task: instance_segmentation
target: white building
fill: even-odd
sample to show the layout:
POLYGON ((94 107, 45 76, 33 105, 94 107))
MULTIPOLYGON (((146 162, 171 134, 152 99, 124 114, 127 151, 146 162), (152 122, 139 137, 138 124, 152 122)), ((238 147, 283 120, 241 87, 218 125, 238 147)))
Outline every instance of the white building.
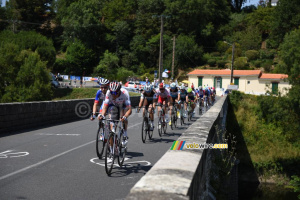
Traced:
MULTIPOLYGON (((234 70, 233 75, 233 79, 234 85, 237 85, 239 91, 249 94, 253 94, 257 95, 264 94, 268 91, 271 91, 276 94, 279 92, 284 95, 291 86, 287 81, 288 75, 282 74, 269 74, 263 73, 259 70, 234 70)), ((218 94, 222 92, 222 87, 225 91, 230 83, 231 71, 226 69, 224 70, 204 70, 196 69, 188 74, 189 84, 189 88, 193 83, 195 87, 196 86, 206 86, 215 87, 218 94)))

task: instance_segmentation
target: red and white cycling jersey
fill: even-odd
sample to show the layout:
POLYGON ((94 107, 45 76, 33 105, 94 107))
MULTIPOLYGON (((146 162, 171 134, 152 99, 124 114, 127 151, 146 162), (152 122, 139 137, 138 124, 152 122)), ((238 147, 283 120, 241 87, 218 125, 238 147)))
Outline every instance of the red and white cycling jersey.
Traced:
POLYGON ((165 89, 164 92, 161 92, 160 89, 156 89, 156 96, 159 97, 160 95, 160 97, 165 99, 166 98, 170 97, 170 93, 168 89, 165 89))
POLYGON ((127 90, 122 88, 121 87, 121 92, 120 96, 115 99, 113 99, 113 97, 110 92, 110 90, 107 91, 104 103, 105 106, 114 105, 119 107, 122 106, 131 107, 131 103, 129 94, 127 90))

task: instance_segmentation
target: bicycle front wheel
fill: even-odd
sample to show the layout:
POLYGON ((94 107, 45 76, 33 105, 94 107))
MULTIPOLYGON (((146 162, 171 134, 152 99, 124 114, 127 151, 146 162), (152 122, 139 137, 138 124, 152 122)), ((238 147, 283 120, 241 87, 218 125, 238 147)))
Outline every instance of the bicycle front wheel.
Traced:
POLYGON ((114 140, 114 135, 115 134, 111 133, 107 141, 105 147, 106 145, 105 152, 105 168, 107 175, 109 175, 111 174, 114 163, 115 156, 114 151, 115 147, 114 140))
POLYGON ((104 151, 105 141, 100 139, 100 137, 104 135, 104 128, 99 126, 97 133, 96 144, 96 152, 99 159, 102 159, 103 151, 104 151))
POLYGON ((147 134, 148 124, 146 119, 144 117, 142 125, 142 129, 141 134, 143 143, 145 143, 147 134))
POLYGON ((117 140, 119 141, 118 144, 119 154, 118 159, 118 163, 120 167, 123 165, 125 158, 126 153, 126 149, 125 145, 123 148, 122 142, 124 142, 123 138, 124 134, 123 129, 120 133, 120 138, 117 140))
POLYGON ((160 138, 162 135, 162 118, 160 117, 158 121, 158 127, 157 127, 160 138))

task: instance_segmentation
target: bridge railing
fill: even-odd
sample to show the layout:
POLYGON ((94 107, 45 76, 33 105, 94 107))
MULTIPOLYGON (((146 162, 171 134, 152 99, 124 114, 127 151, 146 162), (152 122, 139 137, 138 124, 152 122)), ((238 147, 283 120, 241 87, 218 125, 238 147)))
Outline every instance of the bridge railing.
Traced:
POLYGON ((216 151, 216 149, 204 149, 196 148, 197 144, 209 144, 218 141, 217 137, 221 137, 216 132, 224 132, 225 128, 228 104, 228 98, 226 96, 220 98, 213 107, 212 107, 186 130, 177 141, 150 170, 135 185, 131 190, 126 199, 130 200, 135 199, 214 199, 215 190, 211 185, 211 179, 213 167, 213 158, 212 151, 216 151))

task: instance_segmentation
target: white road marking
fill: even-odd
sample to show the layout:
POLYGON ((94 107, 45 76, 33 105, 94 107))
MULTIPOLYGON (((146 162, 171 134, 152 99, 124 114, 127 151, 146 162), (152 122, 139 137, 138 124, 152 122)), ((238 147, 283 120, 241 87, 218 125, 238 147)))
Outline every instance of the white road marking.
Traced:
MULTIPOLYGON (((24 168, 11 173, 3 176, 1 178, 0 176, 0 181, 15 175, 23 172, 30 169, 38 166, 52 160, 64 155, 68 153, 83 147, 93 143, 96 141, 94 140, 89 142, 74 148, 64 152, 56 155, 47 159, 44 160, 37 163, 24 168)), ((143 122, 127 127, 130 128, 131 128, 138 125, 142 123, 143 122)))
MULTIPOLYGON (((152 164, 148 161, 143 160, 139 161, 133 161, 125 162, 131 158, 129 158, 125 157, 124 163, 123 166, 132 167, 132 164, 139 163, 145 163, 144 167, 145 166, 149 166, 152 164)), ((93 158, 89 161, 95 164, 99 165, 103 167, 105 167, 105 161, 101 162, 97 162, 94 160, 100 160, 97 158, 93 158)), ((115 168, 116 167, 119 167, 119 165, 114 163, 115 168)), ((111 163, 111 161, 108 162, 111 163)), ((116 160, 115 161, 116 163, 116 160)))
POLYGON ((29 155, 29 152, 12 152, 15 150, 10 150, 0 153, 0 158, 7 158, 20 157, 29 155))
POLYGON ((79 136, 82 134, 61 134, 47 133, 38 133, 35 135, 49 135, 62 136, 79 136))

